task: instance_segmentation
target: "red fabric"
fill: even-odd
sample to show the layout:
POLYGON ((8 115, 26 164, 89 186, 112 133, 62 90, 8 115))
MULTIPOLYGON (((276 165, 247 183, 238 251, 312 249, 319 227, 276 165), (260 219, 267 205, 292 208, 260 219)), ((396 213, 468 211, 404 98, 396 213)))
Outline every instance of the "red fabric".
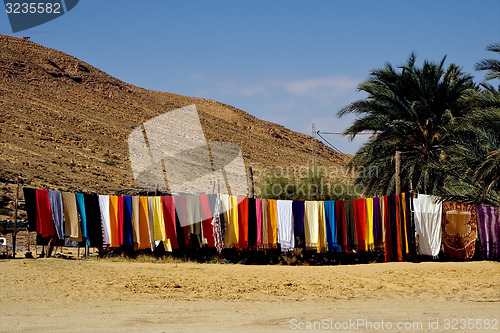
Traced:
POLYGON ((122 246, 123 244, 123 210, 124 200, 123 196, 118 196, 118 206, 117 225, 117 238, 118 246, 122 246))
POLYGON ((340 243, 342 247, 342 251, 348 253, 347 240, 346 223, 345 218, 344 205, 344 201, 342 200, 336 200, 335 203, 335 215, 337 223, 337 234, 341 236, 337 238, 339 243, 340 243), (342 237, 342 240, 340 240, 340 237, 342 237))
POLYGON ((401 247, 402 241, 401 236, 400 215, 399 217, 400 206, 399 208, 400 202, 400 194, 396 194, 395 196, 396 208, 396 216, 397 236, 397 251, 398 261, 403 261, 401 247))
POLYGON ((246 249, 248 246, 248 197, 238 197, 238 217, 239 239, 239 249, 246 249))
POLYGON ((392 260, 392 241, 390 217, 391 213, 390 211, 389 200, 387 196, 383 196, 385 197, 381 198, 384 206, 384 221, 383 221, 385 228, 385 262, 388 262, 392 260))
POLYGON ((212 217, 212 213, 210 209, 210 203, 209 205, 208 195, 200 195, 200 202, 201 214, 202 224, 203 236, 207 241, 207 247, 215 247, 215 242, 213 234, 212 217))
POLYGON ((357 240, 358 250, 365 251, 366 235, 366 199, 353 199, 354 211, 354 215, 356 228, 356 232, 357 240))
POLYGON ((170 196, 162 196, 161 199, 166 235, 170 242, 172 249, 178 249, 177 237, 176 230, 176 225, 175 206, 174 197, 170 196))
POLYGON ((36 189, 37 214, 37 221, 36 230, 39 235, 40 233, 42 237, 50 237, 56 235, 56 231, 54 225, 52 211, 49 198, 48 191, 44 190, 36 189))

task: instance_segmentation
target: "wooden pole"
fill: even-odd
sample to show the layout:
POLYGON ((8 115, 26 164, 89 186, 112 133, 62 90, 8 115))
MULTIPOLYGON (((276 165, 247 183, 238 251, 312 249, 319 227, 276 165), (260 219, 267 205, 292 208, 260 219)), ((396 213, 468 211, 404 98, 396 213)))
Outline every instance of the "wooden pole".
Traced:
POLYGON ((13 241, 13 256, 15 259, 16 253, 16 248, 17 228, 17 224, 18 206, 19 186, 19 177, 17 177, 16 188, 16 195, 14 203, 14 222, 13 241))
POLYGON ((250 191, 249 196, 250 198, 254 198, 255 197, 254 190, 254 181, 253 172, 253 168, 250 164, 249 169, 250 187, 250 191))
POLYGON ((400 151, 396 151, 395 158, 395 178, 396 194, 400 194, 401 192, 401 153, 400 151))

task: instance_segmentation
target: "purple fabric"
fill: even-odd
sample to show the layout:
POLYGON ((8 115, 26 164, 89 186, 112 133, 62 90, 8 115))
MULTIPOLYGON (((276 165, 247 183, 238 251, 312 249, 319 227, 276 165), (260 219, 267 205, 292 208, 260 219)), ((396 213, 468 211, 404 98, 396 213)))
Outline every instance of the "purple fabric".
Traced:
POLYGON ((382 242, 383 235, 382 232, 382 224, 380 210, 380 201, 378 197, 374 197, 373 200, 373 226, 374 240, 375 244, 382 242))
POLYGON ((500 226, 499 207, 494 207, 480 205, 476 207, 477 213, 478 230, 483 259, 496 260, 500 260, 500 244, 499 240, 500 236, 500 226))

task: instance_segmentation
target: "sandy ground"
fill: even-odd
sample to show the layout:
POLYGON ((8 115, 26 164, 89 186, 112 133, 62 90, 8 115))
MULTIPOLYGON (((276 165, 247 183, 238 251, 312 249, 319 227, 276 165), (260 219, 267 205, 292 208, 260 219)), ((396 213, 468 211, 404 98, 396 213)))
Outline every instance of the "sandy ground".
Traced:
POLYGON ((286 332, 315 328, 319 330, 342 332, 390 332, 500 331, 498 324, 495 329, 460 329, 460 319, 473 319, 483 324, 488 320, 500 320, 500 263, 493 262, 407 263, 394 263, 342 266, 253 266, 222 264, 173 263, 150 263, 91 259, 69 260, 52 258, 48 259, 0 260, 1 281, 0 288, 0 332, 113 332, 117 331, 138 332, 150 332, 281 331, 286 332), (455 331, 449 326, 458 320, 455 331))

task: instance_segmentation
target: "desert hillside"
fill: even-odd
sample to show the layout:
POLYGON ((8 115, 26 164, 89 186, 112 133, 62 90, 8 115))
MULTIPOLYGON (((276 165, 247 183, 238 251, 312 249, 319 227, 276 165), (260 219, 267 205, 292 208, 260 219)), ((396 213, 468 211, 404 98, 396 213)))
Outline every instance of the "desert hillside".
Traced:
MULTIPOLYGON (((0 35, 0 180, 3 184, 2 195, 12 195, 14 181, 17 175, 29 186, 60 190, 95 191, 101 193, 112 193, 120 189, 136 188, 131 168, 127 139, 132 130, 152 118, 178 108, 194 104, 197 108, 205 137, 209 143, 218 141, 234 143, 240 147, 246 167, 252 165, 256 176, 256 187, 263 181, 263 169, 277 166, 307 169, 311 162, 312 140, 310 136, 288 130, 282 126, 258 119, 237 108, 215 101, 143 89, 121 81, 88 64, 62 52, 22 39, 0 35)), ((345 177, 342 173, 348 156, 337 153, 320 142, 315 141, 316 165, 329 167, 330 177, 345 177)))

